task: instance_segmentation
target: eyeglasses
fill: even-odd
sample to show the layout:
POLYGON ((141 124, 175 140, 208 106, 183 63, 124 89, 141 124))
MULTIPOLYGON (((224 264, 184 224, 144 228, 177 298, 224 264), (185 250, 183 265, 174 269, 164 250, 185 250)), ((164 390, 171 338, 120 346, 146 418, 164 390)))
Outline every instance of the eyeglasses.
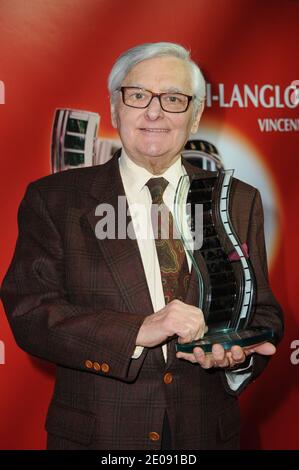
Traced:
POLYGON ((165 111, 171 113, 181 113, 186 112, 193 97, 185 94, 179 93, 154 93, 149 90, 144 89, 136 87, 122 87, 117 91, 121 91, 122 95, 123 103, 129 107, 138 108, 145 108, 149 106, 153 98, 157 97, 159 100, 161 108, 165 111))

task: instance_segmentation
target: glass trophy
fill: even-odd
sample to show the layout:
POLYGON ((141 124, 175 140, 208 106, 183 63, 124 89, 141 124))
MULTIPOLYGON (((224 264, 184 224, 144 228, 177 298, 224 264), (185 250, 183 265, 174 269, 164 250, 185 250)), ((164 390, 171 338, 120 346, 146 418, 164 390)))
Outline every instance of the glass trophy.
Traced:
POLYGON ((199 346, 207 353, 211 353, 213 344, 221 344, 227 351, 234 345, 238 345, 244 348, 273 340, 275 335, 273 330, 262 327, 249 327, 254 309, 255 289, 255 277, 247 252, 247 247, 240 242, 231 222, 229 213, 230 193, 233 170, 221 170, 217 172, 209 172, 207 176, 198 175, 181 177, 176 193, 174 208, 174 217, 177 229, 181 237, 187 254, 190 258, 198 280, 198 306, 203 312, 208 330, 202 339, 188 343, 176 345, 177 351, 192 353, 194 347, 199 346))

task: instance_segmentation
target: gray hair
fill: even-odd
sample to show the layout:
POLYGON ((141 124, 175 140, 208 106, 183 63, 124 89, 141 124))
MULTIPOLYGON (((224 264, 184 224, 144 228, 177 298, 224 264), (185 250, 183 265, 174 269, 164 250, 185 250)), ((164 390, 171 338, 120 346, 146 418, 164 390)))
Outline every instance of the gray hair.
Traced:
POLYGON ((156 43, 146 43, 133 47, 123 53, 116 61, 108 77, 108 87, 112 103, 115 103, 115 92, 119 90, 123 81, 132 68, 139 63, 145 60, 162 56, 172 56, 183 60, 189 67, 191 75, 192 91, 194 96, 193 107, 194 116, 196 114, 201 104, 205 101, 206 87, 205 80, 201 71, 197 64, 191 59, 189 51, 179 44, 168 42, 158 42, 156 43))

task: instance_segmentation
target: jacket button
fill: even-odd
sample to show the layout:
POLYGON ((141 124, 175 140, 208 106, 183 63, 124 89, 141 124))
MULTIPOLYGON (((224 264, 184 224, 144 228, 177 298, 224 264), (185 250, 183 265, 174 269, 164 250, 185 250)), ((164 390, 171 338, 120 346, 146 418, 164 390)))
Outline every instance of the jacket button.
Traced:
POLYGON ((171 384, 173 381, 173 376, 169 371, 167 374, 166 372, 163 379, 165 384, 171 384))
POLYGON ((85 367, 89 369, 91 369, 93 366, 93 362, 89 360, 86 360, 85 363, 85 367))
POLYGON ((106 363, 102 363, 101 368, 102 372, 104 373, 108 373, 110 369, 110 366, 106 363))
POLYGON ((150 432, 149 435, 149 439, 152 441, 158 441, 160 439, 160 435, 156 432, 150 432))
POLYGON ((101 370, 101 366, 98 362, 94 362, 93 365, 93 367, 95 371, 99 371, 101 370))

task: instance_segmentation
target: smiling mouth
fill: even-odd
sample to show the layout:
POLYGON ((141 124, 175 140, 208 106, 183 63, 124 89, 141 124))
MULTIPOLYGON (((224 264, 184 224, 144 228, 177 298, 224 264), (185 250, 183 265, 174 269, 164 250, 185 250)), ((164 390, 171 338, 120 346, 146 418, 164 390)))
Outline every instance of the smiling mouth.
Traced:
POLYGON ((169 132, 169 129, 159 128, 140 128, 140 130, 144 132, 155 133, 165 133, 169 132))

